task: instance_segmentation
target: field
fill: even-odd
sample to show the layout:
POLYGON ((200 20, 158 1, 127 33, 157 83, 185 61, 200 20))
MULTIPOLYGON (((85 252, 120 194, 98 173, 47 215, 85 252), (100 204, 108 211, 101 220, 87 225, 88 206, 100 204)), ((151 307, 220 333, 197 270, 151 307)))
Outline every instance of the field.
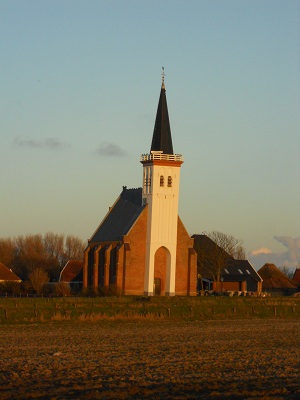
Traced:
POLYGON ((89 322, 100 321, 104 319, 127 319, 143 317, 145 319, 166 319, 170 320, 187 319, 191 320, 272 318, 300 318, 300 297, 270 297, 266 298, 213 296, 203 297, 153 297, 149 298, 129 297, 105 297, 99 298, 77 297, 53 298, 0 298, 0 323, 26 323, 60 321, 89 322))
MULTIPOLYGON (((300 320, 297 316, 284 318, 277 316, 281 309, 277 300, 271 307, 273 317, 261 318, 253 315, 253 308, 259 310, 259 306, 250 306, 249 311, 254 317, 234 318, 240 307, 236 305, 235 315, 230 302, 229 307, 232 318, 225 317, 219 312, 218 318, 198 320, 194 318, 196 306, 188 311, 189 318, 173 318, 169 310, 167 315, 151 314, 146 317, 138 313, 128 318, 102 316, 93 320, 86 318, 89 313, 80 311, 85 318, 70 318, 60 309, 60 317, 46 322, 40 322, 40 310, 37 305, 29 314, 39 322, 11 322, 9 315, 12 309, 4 300, 0 300, 7 322, 0 325, 1 340, 0 351, 0 377, 1 383, 0 400, 43 399, 222 399, 300 399, 299 372, 300 368, 299 347, 300 320)), ((18 311, 23 303, 17 305, 18 311)), ((215 305, 212 310, 219 310, 215 305)))

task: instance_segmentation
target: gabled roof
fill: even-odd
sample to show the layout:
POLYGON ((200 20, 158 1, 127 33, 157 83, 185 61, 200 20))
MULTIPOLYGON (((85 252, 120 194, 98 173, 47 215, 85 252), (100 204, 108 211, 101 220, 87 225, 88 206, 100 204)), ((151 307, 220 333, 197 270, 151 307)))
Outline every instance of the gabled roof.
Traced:
MULTIPOLYGON (((62 282, 70 282, 74 280, 77 276, 79 276, 83 269, 83 266, 84 262, 79 260, 69 260, 61 271, 59 281, 62 282)), ((80 279, 77 280, 82 280, 82 278, 80 279)))
POLYGON ((166 92, 165 87, 163 82, 161 89, 158 107, 156 117, 155 124, 150 152, 153 151, 161 151, 165 154, 174 154, 173 149, 171 133, 168 111, 166 96, 166 92))
POLYGON ((3 281, 15 281, 20 282, 21 280, 17 275, 12 272, 12 270, 11 270, 4 265, 5 264, 0 263, 0 282, 3 281))
POLYGON ((274 289, 296 289, 297 287, 297 283, 290 279, 281 271, 277 268, 274 264, 266 263, 263 267, 259 269, 258 273, 263 279, 263 290, 274 289))
POLYGON ((226 261, 226 265, 230 265, 233 264, 234 260, 224 249, 219 246, 210 238, 204 234, 198 235, 200 234, 195 234, 191 236, 194 240, 194 248, 200 257, 203 255, 202 260, 205 264, 205 268, 209 270, 210 264, 212 263, 216 256, 224 262, 226 261))
POLYGON ((89 241, 89 243, 100 242, 104 242, 121 241, 123 236, 127 234, 145 207, 142 204, 142 188, 128 189, 124 186, 122 192, 101 223, 89 241))
POLYGON ((206 235, 202 234, 203 235, 193 235, 192 238, 194 238, 194 247, 196 251, 201 253, 201 248, 205 253, 204 261, 203 259, 205 272, 207 274, 204 278, 212 279, 214 274, 210 274, 209 271, 214 269, 213 263, 214 261, 214 253, 218 259, 221 259, 224 266, 221 270, 221 277, 226 281, 241 281, 245 280, 250 277, 257 281, 262 281, 260 276, 252 266, 248 260, 236 260, 231 256, 223 249, 219 246, 210 238, 206 235))
POLYGON ((241 281, 245 280, 250 277, 259 282, 263 281, 261 277, 253 267, 248 260, 237 260, 233 259, 232 262, 229 262, 222 271, 221 275, 225 281, 229 280, 228 281, 234 277, 238 280, 241 281))

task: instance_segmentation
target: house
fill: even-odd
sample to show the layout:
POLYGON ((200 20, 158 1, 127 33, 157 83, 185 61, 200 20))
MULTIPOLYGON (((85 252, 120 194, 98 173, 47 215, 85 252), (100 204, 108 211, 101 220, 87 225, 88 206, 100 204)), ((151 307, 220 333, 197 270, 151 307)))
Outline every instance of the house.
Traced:
POLYGON ((59 282, 63 283, 67 283, 74 292, 78 292, 82 290, 83 280, 83 261, 79 260, 69 260, 64 267, 60 273, 59 282))
POLYGON ((296 269, 293 276, 293 281, 296 282, 297 286, 298 284, 297 289, 297 293, 298 291, 297 296, 300 292, 300 268, 296 268, 296 269))
POLYGON ((251 292, 260 293, 262 290, 262 278, 253 267, 248 260, 236 260, 227 253, 224 249, 219 246, 211 239, 206 235, 202 234, 200 235, 193 235, 194 243, 194 248, 197 253, 197 260, 199 277, 198 278, 198 289, 207 290, 212 290, 218 292, 224 292, 228 291, 239 292, 251 292))
POLYGON ((296 292, 298 284, 293 280, 289 278, 273 264, 267 262, 263 267, 259 269, 258 273, 263 279, 263 283, 262 285, 263 291, 279 295, 290 295, 296 292))
POLYGON ((196 295, 196 254, 193 247, 193 240, 188 234, 178 214, 180 171, 183 160, 182 155, 174 153, 171 134, 163 73, 160 95, 151 146, 149 154, 143 154, 140 159, 143 169, 143 187, 128 189, 125 185, 119 196, 89 240, 84 253, 83 284, 84 289, 96 292, 102 288, 113 288, 124 295, 141 295, 145 296, 160 295, 172 296, 177 295, 196 295))
POLYGON ((0 263, 0 283, 9 282, 21 282, 21 279, 14 273, 13 273, 11 269, 7 268, 4 264, 0 263))
POLYGON ((300 287, 300 268, 296 268, 296 269, 293 276, 293 281, 295 281, 300 287))

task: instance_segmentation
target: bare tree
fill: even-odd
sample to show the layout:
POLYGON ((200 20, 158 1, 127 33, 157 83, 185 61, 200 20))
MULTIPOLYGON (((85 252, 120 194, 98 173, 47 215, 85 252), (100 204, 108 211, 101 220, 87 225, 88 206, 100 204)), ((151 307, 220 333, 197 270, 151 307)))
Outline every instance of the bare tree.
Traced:
POLYGON ((290 279, 293 279, 294 273, 290 268, 284 265, 284 266, 278 268, 282 273, 290 279))
POLYGON ((70 235, 66 237, 65 246, 65 255, 66 261, 71 260, 69 259, 79 260, 83 259, 83 253, 85 246, 85 245, 84 241, 74 236, 70 235))
POLYGON ((217 231, 213 231, 205 235, 195 235, 197 238, 194 243, 195 249, 197 253, 197 263, 198 275, 201 281, 204 276, 219 283, 221 275, 221 271, 235 259, 245 259, 245 250, 242 245, 242 241, 233 237, 232 235, 228 235, 217 231))
POLYGON ((59 277, 60 272, 64 265, 64 235, 55 234, 51 232, 49 232, 44 235, 43 240, 46 254, 46 258, 44 267, 48 271, 50 280, 53 281, 57 281, 59 277))
POLYGON ((22 280, 29 281, 29 275, 37 268, 41 268, 47 272, 49 277, 50 281, 57 281, 60 273, 67 261, 71 259, 82 260, 85 246, 84 241, 77 237, 70 235, 65 238, 64 235, 56 234, 49 232, 43 236, 40 234, 33 235, 19 236, 13 239, 0 239, 0 261, 15 272, 22 280))
POLYGON ((33 270, 32 271, 29 276, 29 280, 33 289, 35 290, 37 294, 41 294, 45 285, 49 282, 49 278, 48 275, 43 268, 38 267, 33 270))
POLYGON ((222 232, 217 231, 213 231, 207 234, 207 236, 211 239, 222 249, 228 254, 232 257, 237 260, 242 260, 246 259, 246 254, 245 249, 243 246, 243 241, 234 237, 234 236, 222 233, 222 232))
POLYGON ((49 232, 44 235, 43 240, 47 259, 54 261, 58 264, 62 263, 61 262, 61 258, 64 251, 64 235, 55 234, 51 232, 49 232))
POLYGON ((15 254, 15 249, 14 242, 11 238, 7 238, 5 239, 0 239, 0 262, 4 264, 6 267, 10 268, 12 267, 15 254))
POLYGON ((19 276, 24 280, 28 280, 30 274, 33 270, 39 266, 45 266, 46 254, 42 236, 41 234, 34 235, 20 236, 15 239, 15 254, 14 265, 17 275, 19 276))

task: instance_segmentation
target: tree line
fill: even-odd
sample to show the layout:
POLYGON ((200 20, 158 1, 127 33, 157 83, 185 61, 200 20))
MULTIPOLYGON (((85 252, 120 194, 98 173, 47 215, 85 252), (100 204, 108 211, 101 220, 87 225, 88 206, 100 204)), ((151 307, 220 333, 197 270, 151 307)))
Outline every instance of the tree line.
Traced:
POLYGON ((13 238, 0 238, 0 262, 13 271, 19 277, 24 281, 29 281, 34 271, 41 270, 46 273, 50 282, 57 282, 61 271, 69 259, 83 260, 83 253, 86 243, 81 239, 72 235, 57 234, 50 232, 43 234, 39 234, 20 236, 13 238))

